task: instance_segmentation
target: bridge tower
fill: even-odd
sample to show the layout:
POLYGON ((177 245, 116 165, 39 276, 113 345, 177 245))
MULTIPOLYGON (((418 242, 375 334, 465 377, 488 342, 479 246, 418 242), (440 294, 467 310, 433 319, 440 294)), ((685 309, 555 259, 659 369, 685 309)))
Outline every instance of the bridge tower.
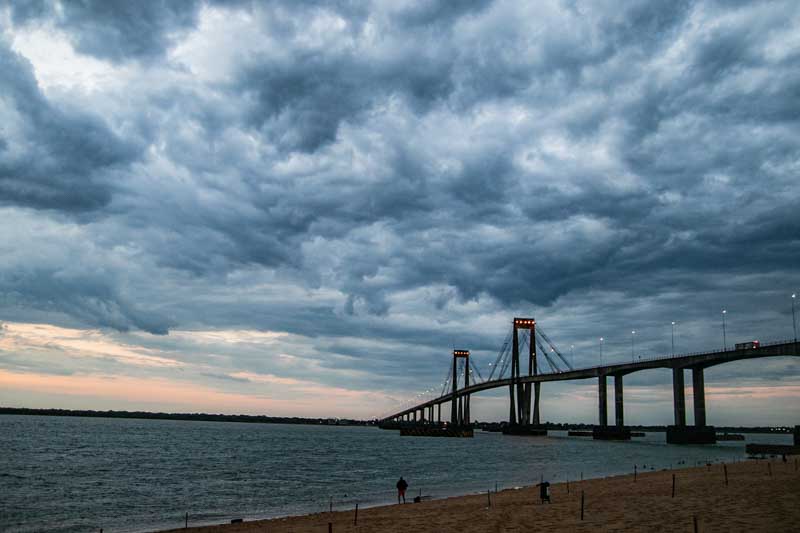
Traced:
POLYGON ((528 330, 530 335, 528 345, 528 363, 527 376, 533 376, 538 375, 538 370, 536 346, 536 322, 534 318, 521 318, 515 317, 513 321, 512 340, 511 383, 509 387, 510 402, 509 423, 504 433, 509 434, 545 435, 547 431, 540 428, 540 382, 522 383, 522 366, 520 360, 520 353, 519 330, 528 330))
POLYGON ((466 395, 456 398, 458 375, 458 363, 459 359, 464 359, 465 363, 464 368, 464 388, 469 387, 469 350, 453 350, 452 389, 453 399, 451 403, 451 424, 455 426, 468 426, 470 423, 470 396, 466 395))

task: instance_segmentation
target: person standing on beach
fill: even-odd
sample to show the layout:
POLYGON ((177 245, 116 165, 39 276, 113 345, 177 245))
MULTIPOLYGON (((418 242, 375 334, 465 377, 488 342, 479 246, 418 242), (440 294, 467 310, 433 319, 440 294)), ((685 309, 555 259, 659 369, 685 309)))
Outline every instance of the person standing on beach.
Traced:
POLYGON ((549 489, 550 483, 546 481, 543 481, 535 486, 540 487, 540 497, 542 505, 544 502, 550 503, 550 494, 549 489))
POLYGON ((404 480, 402 475, 396 485, 398 492, 398 505, 402 499, 402 503, 405 503, 405 492, 409 484, 404 480))

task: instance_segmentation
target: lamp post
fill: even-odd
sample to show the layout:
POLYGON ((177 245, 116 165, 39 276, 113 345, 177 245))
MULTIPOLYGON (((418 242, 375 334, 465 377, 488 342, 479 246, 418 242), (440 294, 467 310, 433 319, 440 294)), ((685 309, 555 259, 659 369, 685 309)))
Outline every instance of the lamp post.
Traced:
POLYGON ((797 343, 797 328, 795 316, 795 305, 796 293, 791 294, 792 302, 792 312, 793 322, 794 338, 794 342, 797 343))
POLYGON ((674 335, 675 321, 671 321, 671 337, 672 353, 673 358, 675 354, 674 343, 674 335))
POLYGON ((602 366, 603 354, 603 344, 604 338, 602 337, 600 337, 600 366, 602 366))
POLYGON ((635 332, 636 334, 635 330, 632 330, 631 335, 631 344, 632 348, 631 351, 632 359, 632 363, 635 359, 634 353, 635 349, 634 346, 635 332))
POLYGON ((725 321, 727 311, 723 308, 722 313, 723 337, 723 344, 724 350, 727 350, 726 335, 726 319, 725 321))
POLYGON ((573 365, 574 367, 574 344, 571 344, 571 362, 573 365))

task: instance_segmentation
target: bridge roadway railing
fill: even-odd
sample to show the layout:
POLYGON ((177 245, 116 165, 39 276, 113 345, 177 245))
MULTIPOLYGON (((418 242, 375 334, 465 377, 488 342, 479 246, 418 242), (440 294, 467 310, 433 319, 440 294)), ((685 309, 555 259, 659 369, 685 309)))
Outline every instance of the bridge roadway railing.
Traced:
MULTIPOLYGON (((535 376, 541 381, 557 381, 548 378, 567 374, 576 376, 563 380, 576 379, 586 379, 602 375, 611 375, 616 373, 612 370, 626 368, 630 369, 624 373, 636 372, 638 365, 645 366, 641 370, 649 369, 646 364, 661 361, 672 361, 701 356, 710 356, 728 353, 735 353, 743 350, 734 348, 710 350, 652 357, 628 362, 622 362, 604 365, 599 365, 564 371, 541 374, 535 376)), ((511 378, 504 378, 476 383, 465 389, 460 389, 455 393, 455 397, 509 385, 511 384, 511 378)), ((386 420, 412 413, 416 410, 433 405, 452 401, 454 395, 452 392, 421 403, 393 414, 385 418, 386 420)), ((772 341, 759 343, 759 348, 745 349, 757 356, 758 352, 770 347, 798 343, 793 339, 788 340, 772 341)), ((522 378, 522 382, 532 381, 527 376, 522 378)))
MULTIPOLYGON (((640 363, 686 358, 698 356, 719 354, 739 351, 741 350, 735 348, 727 348, 684 353, 672 355, 665 355, 643 358, 638 359, 630 362, 622 362, 611 364, 585 367, 573 371, 596 370, 603 368, 611 368, 617 366, 640 363)), ((793 344, 795 341, 792 339, 788 340, 784 340, 759 343, 759 348, 752 350, 762 349, 768 347, 787 344, 793 344)), ((553 375, 566 372, 551 372, 553 375)))

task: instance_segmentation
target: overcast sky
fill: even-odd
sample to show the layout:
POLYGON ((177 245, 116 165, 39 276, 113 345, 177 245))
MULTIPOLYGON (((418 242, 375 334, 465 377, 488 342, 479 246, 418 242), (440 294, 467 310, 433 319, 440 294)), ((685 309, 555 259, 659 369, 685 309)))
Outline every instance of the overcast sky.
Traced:
MULTIPOLYGON (((388 1, 55 2, 28 0, 0 9, 0 405, 365 417, 382 415, 426 390, 441 388, 453 347, 470 349, 482 370, 495 358, 514 316, 533 316, 576 367, 598 364, 601 335, 605 362, 671 353, 671 321, 678 353, 723 347, 722 308, 728 343, 793 338, 791 294, 800 287, 800 3, 786 2, 620 2, 388 1)), ((800 423, 800 358, 775 358, 710 368, 706 373, 710 424, 800 423)), ((670 372, 652 371, 626 377, 626 422, 669 423, 672 415, 670 372)), ((596 382, 544 385, 543 420, 596 422, 596 382)), ((507 416, 506 391, 475 396, 472 411, 481 420, 507 416)))

